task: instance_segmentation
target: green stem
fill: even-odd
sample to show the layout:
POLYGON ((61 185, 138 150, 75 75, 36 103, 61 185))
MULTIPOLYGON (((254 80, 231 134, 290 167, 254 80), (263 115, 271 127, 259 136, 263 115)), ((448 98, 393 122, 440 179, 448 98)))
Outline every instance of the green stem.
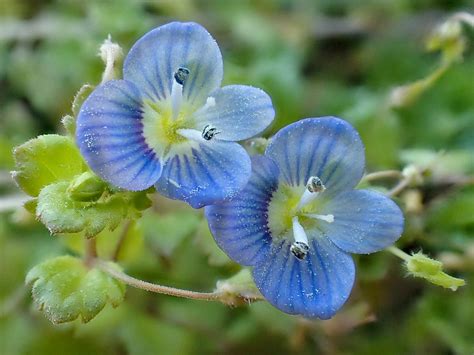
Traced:
POLYGON ((411 258, 411 256, 400 249, 394 246, 392 246, 385 249, 385 250, 402 259, 403 260, 408 262, 411 258))

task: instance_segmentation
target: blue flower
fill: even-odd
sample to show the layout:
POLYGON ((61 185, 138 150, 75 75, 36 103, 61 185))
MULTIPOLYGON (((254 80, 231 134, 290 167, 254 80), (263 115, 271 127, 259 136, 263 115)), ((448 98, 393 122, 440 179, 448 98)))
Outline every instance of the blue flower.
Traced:
POLYGON ((133 46, 124 62, 123 80, 112 80, 97 87, 84 103, 77 118, 77 141, 82 154, 93 171, 103 179, 118 187, 135 191, 143 190, 154 185, 159 192, 170 198, 184 200, 196 208, 232 197, 244 187, 250 176, 251 170, 250 158, 244 149, 236 142, 254 136, 266 128, 273 120, 274 112, 270 97, 260 89, 239 85, 220 87, 223 75, 222 57, 217 43, 203 27, 194 23, 179 23, 175 22, 156 28, 145 35, 133 46))
POLYGON ((363 176, 365 163, 364 148, 357 132, 345 121, 332 117, 303 119, 282 129, 273 138, 267 148, 264 156, 257 156, 252 159, 252 175, 244 190, 233 200, 206 207, 206 213, 211 231, 217 243, 232 259, 241 264, 253 267, 253 276, 256 284, 264 297, 278 309, 291 314, 299 314, 309 318, 329 319, 338 311, 349 297, 355 279, 355 266, 350 253, 368 254, 382 249, 394 243, 400 236, 403 230, 403 216, 401 210, 392 200, 377 192, 366 190, 353 190, 363 176))

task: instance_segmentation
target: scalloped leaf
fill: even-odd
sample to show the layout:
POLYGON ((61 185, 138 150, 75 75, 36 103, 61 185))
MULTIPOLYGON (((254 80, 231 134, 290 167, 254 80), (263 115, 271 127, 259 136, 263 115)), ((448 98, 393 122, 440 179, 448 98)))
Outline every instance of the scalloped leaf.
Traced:
POLYGON ((132 219, 138 217, 139 213, 134 203, 137 193, 122 192, 106 196, 95 202, 86 202, 76 201, 71 198, 67 191, 69 184, 68 182, 59 182, 47 186, 43 188, 38 197, 38 204, 36 210, 36 215, 52 234, 61 233, 75 233, 84 231, 85 236, 89 238, 95 236, 107 227, 112 231, 119 225, 121 221, 128 217, 132 219))
POLYGON ((42 188, 52 183, 71 179, 75 176, 87 170, 86 165, 72 139, 69 137, 52 134, 50 135, 42 135, 34 139, 30 140, 14 149, 14 157, 17 170, 12 172, 12 176, 20 187, 29 195, 34 197, 38 196, 42 188))
POLYGON ((35 304, 39 310, 44 312, 47 318, 54 323, 70 322, 80 317, 85 324, 92 319, 109 303, 115 308, 123 302, 126 288, 122 282, 114 279, 107 274, 95 268, 88 268, 81 259, 70 256, 61 256, 46 261, 34 267, 28 273, 26 277, 26 283, 32 285, 32 296, 35 304))

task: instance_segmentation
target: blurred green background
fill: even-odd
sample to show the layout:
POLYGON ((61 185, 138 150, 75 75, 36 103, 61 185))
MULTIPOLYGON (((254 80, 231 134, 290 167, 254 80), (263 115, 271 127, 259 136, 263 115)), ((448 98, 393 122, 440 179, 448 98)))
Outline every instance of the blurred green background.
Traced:
MULTIPOLYGON (((472 182, 474 159, 474 29, 462 28, 467 45, 463 60, 453 64, 440 79, 409 107, 389 108, 387 102, 392 88, 426 77, 440 66, 440 53, 426 51, 425 42, 436 26, 458 11, 474 12, 473 1, 437 0, 324 0, 134 1, 0 0, 0 307, 0 354, 278 354, 282 353, 327 354, 474 354, 474 188, 472 182), (450 274, 465 278, 468 284, 456 292, 441 289, 424 281, 406 277, 400 261, 386 252, 358 258, 358 278, 349 302, 334 319, 327 321, 311 321, 283 314, 264 302, 231 309, 221 304, 173 298, 128 288, 125 302, 115 310, 108 307, 87 325, 78 321, 54 326, 32 306, 29 289, 22 284, 29 268, 51 256, 79 252, 80 236, 53 236, 20 206, 23 198, 8 174, 13 169, 12 148, 42 133, 64 132, 60 118, 70 113, 73 96, 84 83, 98 84, 103 67, 97 49, 108 34, 127 51, 146 31, 175 19, 202 23, 218 41, 224 56, 225 84, 242 83, 263 88, 272 97, 277 113, 276 123, 265 133, 270 135, 283 126, 304 117, 337 115, 353 123, 359 130, 367 149, 368 171, 400 169, 407 164, 430 165, 430 174, 422 185, 408 190, 397 199, 407 215, 406 231, 399 244, 405 251, 422 251, 443 261, 450 274)), ((182 204, 157 197, 153 207, 139 223, 129 226, 126 247, 119 258, 127 273, 147 280, 183 288, 206 291, 213 289, 217 280, 232 276, 239 269, 215 245, 200 212, 182 204)), ((98 237, 100 254, 110 255, 121 228, 114 232, 102 232, 98 237)))

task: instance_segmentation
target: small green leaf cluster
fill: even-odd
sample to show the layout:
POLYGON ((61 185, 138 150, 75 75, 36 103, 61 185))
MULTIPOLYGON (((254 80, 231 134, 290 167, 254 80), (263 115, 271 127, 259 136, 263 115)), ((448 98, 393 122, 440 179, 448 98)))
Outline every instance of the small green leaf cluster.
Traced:
POLYGON ((12 173, 15 180, 21 189, 34 198, 25 205, 53 234, 83 232, 86 237, 93 237, 106 228, 112 230, 116 228, 121 221, 127 218, 135 219, 140 215, 140 211, 149 207, 151 203, 146 196, 146 192, 137 192, 121 191, 109 186, 90 171, 81 156, 71 137, 58 135, 43 135, 31 140, 16 148, 14 154, 17 170, 12 173))
MULTIPOLYGON (((51 234, 79 233, 83 238, 90 239, 105 231, 112 231, 125 220, 133 221, 141 216, 141 212, 152 205, 147 196, 147 192, 133 192, 120 190, 107 184, 90 171, 71 136, 51 134, 38 136, 15 148, 14 157, 16 168, 12 175, 18 186, 32 198, 25 203, 25 208, 47 227, 51 234)), ((122 301, 125 291, 125 284, 114 279, 94 266, 94 261, 83 260, 70 256, 63 256, 47 260, 33 267, 27 276, 26 282, 32 285, 32 293, 35 305, 54 323, 68 322, 79 318, 86 323, 93 318, 109 303, 116 308, 122 301)), ((64 121, 68 132, 74 132, 74 118, 68 115, 69 119, 64 121)), ((77 251, 86 254, 85 249, 80 247, 77 251)), ((120 249, 115 256, 120 258, 120 249)))
POLYGON ((120 306, 125 294, 125 285, 119 281, 115 280, 105 273, 95 268, 90 268, 85 265, 82 260, 71 256, 63 256, 48 260, 32 268, 26 276, 26 282, 32 285, 32 293, 35 305, 43 312, 52 323, 62 323, 72 321, 80 317, 84 324, 92 319, 109 303, 114 307, 120 306))

